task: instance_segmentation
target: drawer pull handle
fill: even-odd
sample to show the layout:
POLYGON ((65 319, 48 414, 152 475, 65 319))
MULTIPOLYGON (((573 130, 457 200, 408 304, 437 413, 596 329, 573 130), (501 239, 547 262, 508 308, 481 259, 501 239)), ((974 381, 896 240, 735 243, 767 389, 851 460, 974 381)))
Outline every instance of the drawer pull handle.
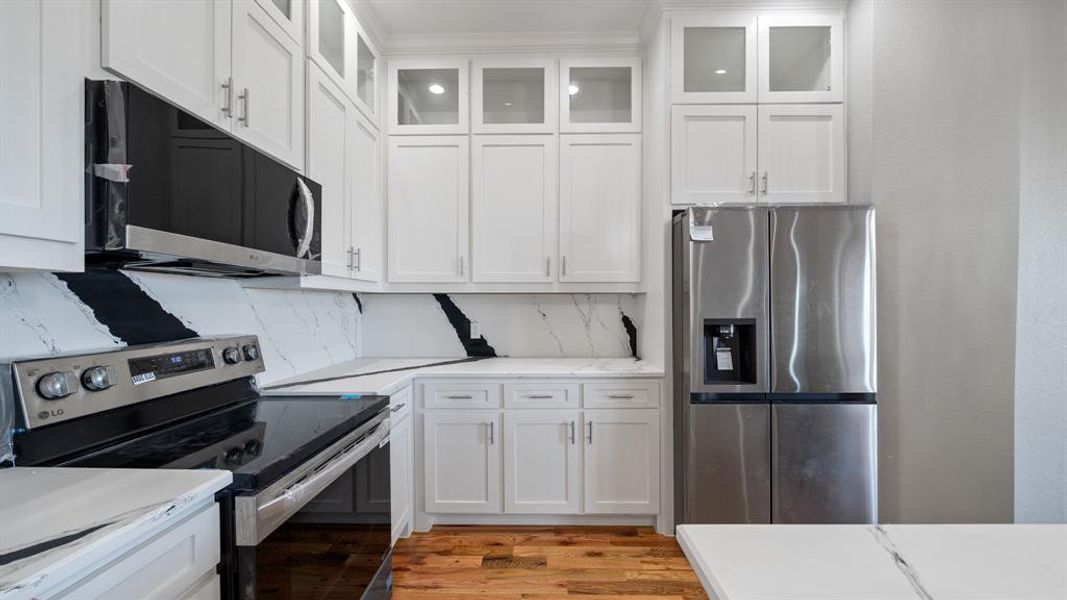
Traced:
POLYGON ((536 394, 526 396, 530 399, 552 399, 554 395, 546 394, 536 394))
POLYGON ((473 399, 472 395, 466 394, 468 395, 450 395, 446 396, 447 399, 456 400, 468 400, 473 399))
POLYGON ((406 403, 402 403, 390 409, 390 413, 395 413, 400 411, 401 410, 405 407, 406 403))
POLYGON ((614 399, 633 399, 635 395, 631 394, 610 394, 607 398, 614 399))

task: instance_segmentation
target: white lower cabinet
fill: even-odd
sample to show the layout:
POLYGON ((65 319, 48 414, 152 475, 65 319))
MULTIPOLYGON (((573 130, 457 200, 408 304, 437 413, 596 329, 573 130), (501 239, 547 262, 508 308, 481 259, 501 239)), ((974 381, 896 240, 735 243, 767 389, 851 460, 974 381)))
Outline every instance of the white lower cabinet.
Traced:
POLYGON ((442 411, 424 413, 424 436, 425 508, 427 512, 458 513, 500 513, 501 507, 500 443, 501 413, 496 411, 442 411))
POLYGON ((411 388, 407 388, 402 392, 393 396, 392 407, 392 418, 397 420, 391 424, 390 439, 390 468, 392 531, 392 541, 408 536, 412 532, 414 513, 414 442, 410 404, 411 388))
POLYGON ((577 411, 557 411, 529 410, 504 413, 504 512, 518 514, 579 513, 581 504, 581 413, 577 411))
POLYGON ((179 524, 133 549, 110 564, 61 593, 58 597, 74 600, 132 598, 143 599, 188 598, 207 599, 220 597, 220 589, 215 570, 221 556, 219 511, 218 504, 212 504, 179 524))
POLYGON ((655 514, 659 512, 659 479, 660 433, 659 414, 657 410, 593 410, 584 412, 585 513, 637 514, 655 514))

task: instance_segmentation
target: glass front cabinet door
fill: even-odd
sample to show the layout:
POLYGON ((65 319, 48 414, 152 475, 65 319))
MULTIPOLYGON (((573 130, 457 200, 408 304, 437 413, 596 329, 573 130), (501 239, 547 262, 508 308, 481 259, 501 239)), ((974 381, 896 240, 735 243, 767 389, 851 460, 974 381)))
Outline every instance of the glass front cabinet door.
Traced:
POLYGON ((308 0, 309 41, 307 47, 308 56, 317 64, 331 81, 343 90, 345 94, 371 122, 377 124, 376 74, 378 70, 379 54, 377 48, 360 26, 346 0, 308 0))
POLYGON ((303 43, 304 19, 304 0, 255 0, 286 33, 290 38, 299 43, 303 43))
POLYGON ((821 14, 760 16, 759 23, 759 103, 843 102, 844 98, 843 22, 840 14, 821 14))
POLYGON ((671 85, 671 101, 676 104, 715 103, 755 103, 757 99, 757 17, 752 14, 723 13, 714 15, 686 16, 673 17, 671 25, 672 62, 671 85))
POLYGON ((443 59, 439 60, 413 59, 390 61, 388 71, 389 80, 387 93, 389 112, 389 134, 469 134, 468 65, 466 60, 443 59))
POLYGON ((559 93, 561 108, 560 131, 566 133, 580 133, 641 132, 641 110, 640 103, 641 77, 640 58, 600 58, 596 59, 561 59, 559 93))
POLYGON ((472 97, 471 108, 472 128, 474 133, 553 133, 557 131, 558 122, 557 69, 555 60, 529 59, 474 60, 472 72, 472 97))

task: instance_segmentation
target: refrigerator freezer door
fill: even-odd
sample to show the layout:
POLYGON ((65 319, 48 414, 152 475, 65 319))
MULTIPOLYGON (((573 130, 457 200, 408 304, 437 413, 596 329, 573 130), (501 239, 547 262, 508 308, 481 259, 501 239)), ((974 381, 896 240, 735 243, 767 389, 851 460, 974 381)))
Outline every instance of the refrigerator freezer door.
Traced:
MULTIPOLYGON (((689 299, 688 353, 690 393, 743 393, 767 391, 768 319, 766 292, 767 268, 767 209, 753 207, 693 207, 689 213, 687 253, 683 258, 687 287, 689 299), (752 327, 751 334, 744 337, 748 346, 744 355, 751 358, 751 376, 725 377, 718 381, 708 380, 709 365, 720 368, 727 366, 713 362, 724 355, 709 346, 715 343, 715 332, 720 327, 729 327, 731 322, 747 334, 746 327, 752 327)), ((730 366, 739 371, 742 364, 738 363, 730 366)))
POLYGON ((772 519, 774 523, 816 524, 821 523, 846 524, 869 524, 877 521, 877 413, 875 404, 772 404, 772 519))
POLYGON ((685 515, 680 517, 683 523, 769 523, 771 494, 770 475, 770 405, 765 404, 691 404, 690 409, 690 428, 688 434, 690 455, 685 515))
POLYGON ((874 211, 870 206, 821 207, 781 207, 772 210, 770 218, 770 300, 773 329, 771 336, 771 392, 876 392, 874 211))

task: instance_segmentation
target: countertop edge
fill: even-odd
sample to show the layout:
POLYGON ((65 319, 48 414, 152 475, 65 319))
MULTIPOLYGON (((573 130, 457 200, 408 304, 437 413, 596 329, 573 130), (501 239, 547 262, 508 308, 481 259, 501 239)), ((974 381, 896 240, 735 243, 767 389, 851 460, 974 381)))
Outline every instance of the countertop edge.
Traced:
POLYGON ((694 540, 690 538, 689 528, 685 525, 677 525, 676 530, 676 537, 681 548, 688 561, 695 572, 703 587, 711 600, 731 600, 711 574, 708 565, 704 563, 694 546, 694 540))
POLYGON ((17 581, 1 582, 5 587, 0 590, 0 600, 46 597, 63 591, 97 570, 118 559, 128 551, 183 520, 214 500, 214 494, 232 483, 232 474, 227 471, 217 471, 214 477, 195 486, 185 493, 161 503, 111 530, 103 527, 101 534, 68 554, 50 562, 46 553, 37 559, 44 563, 32 573, 28 573, 17 581))

